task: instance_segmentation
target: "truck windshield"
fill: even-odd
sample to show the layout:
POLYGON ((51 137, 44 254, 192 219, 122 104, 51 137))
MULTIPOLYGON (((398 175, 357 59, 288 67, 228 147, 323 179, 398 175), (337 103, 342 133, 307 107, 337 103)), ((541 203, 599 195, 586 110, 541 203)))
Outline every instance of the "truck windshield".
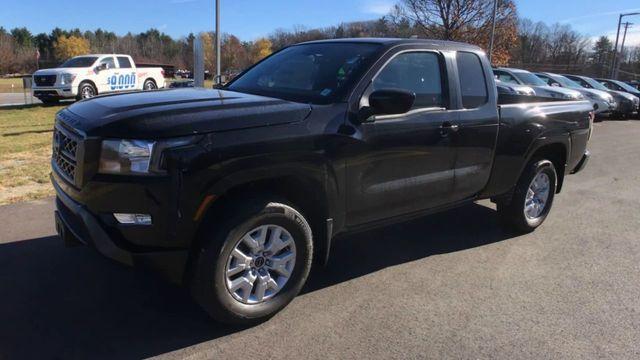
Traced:
POLYGON ((226 88, 235 91, 284 99, 292 101, 319 104, 327 104, 337 102, 354 84, 376 58, 375 54, 382 46, 378 44, 366 43, 342 43, 334 42, 297 45, 285 49, 264 60, 230 83, 226 88))
POLYGON ((94 64, 98 57, 94 57, 86 56, 84 57, 75 57, 68 60, 59 66, 59 67, 64 68, 76 68, 89 67, 94 64))
POLYGON ((522 82, 527 85, 540 86, 548 86, 548 84, 535 75, 531 73, 527 72, 518 72, 514 75, 522 82))

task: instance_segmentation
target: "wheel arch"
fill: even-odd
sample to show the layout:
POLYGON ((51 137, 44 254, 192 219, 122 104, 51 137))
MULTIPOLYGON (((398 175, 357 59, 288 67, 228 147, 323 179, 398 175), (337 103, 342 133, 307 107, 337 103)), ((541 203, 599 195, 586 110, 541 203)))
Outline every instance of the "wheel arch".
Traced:
POLYGON ((158 85, 156 81, 153 77, 147 77, 143 82, 143 90, 144 88, 144 84, 148 81, 149 81, 153 82, 157 89, 158 87, 158 85))
POLYGON ((522 174, 526 167, 533 159, 542 158, 550 160, 553 164, 555 168, 557 176, 557 180, 556 193, 560 193, 564 181, 565 171, 567 164, 568 157, 570 153, 570 141, 568 135, 567 137, 552 139, 540 139, 536 147, 531 150, 519 174, 518 179, 522 174))
POLYGON ((83 79, 78 85, 78 94, 76 95, 80 96, 81 94, 80 89, 82 85, 87 83, 93 86, 94 89, 97 96, 99 93, 99 91, 97 86, 93 80, 89 79, 83 79))
POLYGON ((312 228, 314 247, 314 262, 324 264, 328 259, 331 244, 333 217, 338 210, 335 182, 328 180, 328 176, 320 176, 318 172, 303 173, 296 167, 289 171, 281 170, 269 172, 274 175, 267 176, 264 172, 257 169, 245 171, 241 173, 226 177, 209 188, 204 196, 197 211, 203 214, 198 221, 196 234, 190 246, 190 263, 198 249, 202 246, 200 232, 204 225, 219 218, 227 216, 226 211, 235 206, 240 202, 247 201, 258 198, 264 198, 287 202, 299 211, 307 220, 312 228))

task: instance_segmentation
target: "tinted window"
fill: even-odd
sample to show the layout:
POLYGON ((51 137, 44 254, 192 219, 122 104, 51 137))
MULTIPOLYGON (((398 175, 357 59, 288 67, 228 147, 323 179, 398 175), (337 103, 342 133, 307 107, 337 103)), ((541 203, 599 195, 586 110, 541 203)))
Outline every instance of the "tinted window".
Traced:
POLYGON ((622 88, 614 83, 606 81, 601 81, 599 82, 608 88, 612 90, 620 91, 624 90, 622 88))
POLYGON ((116 67, 115 65, 115 61, 113 57, 109 57, 102 59, 100 62, 100 64, 107 64, 107 69, 112 69, 116 67))
POLYGON ((488 95, 484 71, 479 57, 475 54, 466 52, 458 52, 456 58, 458 70, 463 106, 466 108, 476 108, 486 103, 488 99, 488 95))
POLYGON ((537 76, 544 81, 549 85, 551 85, 556 82, 554 81, 550 78, 546 76, 538 74, 535 75, 537 76))
POLYGON ((503 82, 508 83, 519 84, 519 82, 511 75, 507 73, 500 71, 494 71, 495 76, 496 74, 497 79, 503 82))
POLYGON ((529 72, 520 71, 516 72, 515 71, 515 76, 520 79, 520 81, 527 85, 538 86, 545 86, 549 85, 535 75, 529 72))
POLYGON ((89 67, 94 64, 94 63, 97 59, 97 57, 75 57, 68 60, 59 66, 59 67, 63 68, 82 67, 89 67))
POLYGON ((376 53, 381 48, 379 44, 359 43, 348 43, 323 43, 298 45, 287 48, 267 58, 237 78, 226 87, 230 90, 285 99, 294 101, 326 104, 335 102, 344 96, 370 65, 377 58, 376 53))
POLYGON ((131 62, 130 61, 128 57, 117 57, 120 69, 121 68, 132 68, 131 62))
POLYGON ((383 89, 402 89, 415 93, 416 97, 413 108, 436 107, 444 107, 444 101, 440 62, 438 55, 428 52, 414 52, 399 54, 390 61, 375 78, 372 85, 373 91, 383 89))

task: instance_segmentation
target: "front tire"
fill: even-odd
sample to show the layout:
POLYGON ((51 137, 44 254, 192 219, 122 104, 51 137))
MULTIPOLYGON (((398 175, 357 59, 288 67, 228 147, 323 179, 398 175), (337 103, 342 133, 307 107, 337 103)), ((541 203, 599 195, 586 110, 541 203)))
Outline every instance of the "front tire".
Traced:
POLYGON ((88 82, 82 82, 78 87, 78 94, 76 97, 77 100, 79 100, 91 98, 97 95, 97 90, 94 85, 88 82))
POLYGON ((550 211, 552 206, 555 194, 557 181, 557 176, 555 168, 551 161, 545 159, 541 159, 530 162, 518 181, 512 197, 510 203, 500 202, 497 205, 497 210, 502 223, 509 228, 518 232, 522 232, 526 233, 534 230, 543 223, 550 211))
POLYGON ((191 283, 192 294, 198 303, 215 319, 221 322, 239 325, 248 325, 265 321, 282 309, 300 292, 308 277, 312 261, 312 234, 310 226, 301 213, 289 205, 277 202, 254 200, 224 212, 237 215, 230 219, 219 222, 207 218, 200 235, 201 247, 192 264, 193 277, 191 283))

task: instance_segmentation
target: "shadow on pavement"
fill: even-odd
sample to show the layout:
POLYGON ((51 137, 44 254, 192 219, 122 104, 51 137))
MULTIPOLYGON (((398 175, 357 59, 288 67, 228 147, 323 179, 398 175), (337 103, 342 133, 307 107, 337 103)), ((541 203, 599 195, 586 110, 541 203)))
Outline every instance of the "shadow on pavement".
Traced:
MULTIPOLYGON (((65 248, 55 236, 0 244, 0 358, 138 358, 156 355, 228 335, 239 330, 212 322, 202 310, 191 300, 186 290, 169 284, 156 276, 122 266, 104 258, 89 248, 65 248)), ((335 242, 329 267, 316 272, 304 291, 308 293, 392 266, 438 254, 458 251, 488 244, 508 238, 498 227, 495 213, 492 209, 479 205, 470 206, 423 218, 407 223, 345 237, 335 242)))

